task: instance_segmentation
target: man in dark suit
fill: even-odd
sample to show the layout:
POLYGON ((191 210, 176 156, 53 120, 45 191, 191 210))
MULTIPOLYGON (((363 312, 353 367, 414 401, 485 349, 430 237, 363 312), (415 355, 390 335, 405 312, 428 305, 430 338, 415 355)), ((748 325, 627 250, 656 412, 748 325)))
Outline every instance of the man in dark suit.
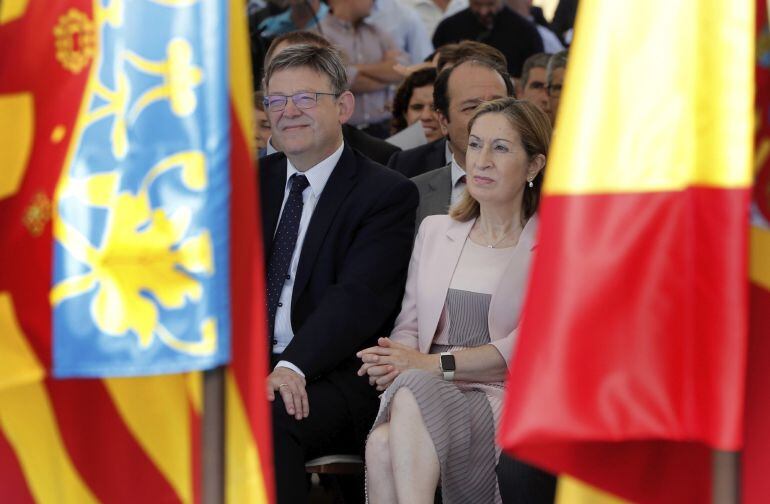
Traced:
POLYGON ((420 193, 420 204, 417 211, 416 220, 417 228, 426 216, 446 213, 450 205, 458 201, 465 187, 465 156, 468 145, 468 124, 478 105, 486 101, 513 95, 513 87, 507 72, 494 63, 485 60, 468 59, 458 62, 454 67, 441 71, 434 85, 434 101, 440 124, 452 147, 451 161, 444 166, 424 173, 412 179, 417 186, 420 193))
POLYGON ((273 403, 272 413, 278 502, 299 504, 307 500, 304 462, 329 450, 359 452, 378 407, 376 392, 365 377, 359 377, 356 351, 376 344, 376 337, 388 334, 400 306, 410 256, 418 194, 413 184, 401 175, 367 159, 344 144, 341 127, 353 111, 354 97, 347 89, 347 75, 338 53, 333 48, 302 45, 284 49, 271 60, 265 73, 265 100, 273 134, 284 151, 268 156, 260 164, 260 186, 267 275, 268 320, 274 367, 268 378, 268 397, 273 403), (352 443, 344 448, 336 444, 342 436, 352 443))
POLYGON ((517 79, 520 75, 524 61, 531 55, 543 51, 542 38, 534 25, 505 6, 502 0, 469 0, 469 7, 441 21, 433 35, 433 43, 436 48, 463 40, 474 40, 485 43, 500 50, 506 57, 509 73, 517 79))

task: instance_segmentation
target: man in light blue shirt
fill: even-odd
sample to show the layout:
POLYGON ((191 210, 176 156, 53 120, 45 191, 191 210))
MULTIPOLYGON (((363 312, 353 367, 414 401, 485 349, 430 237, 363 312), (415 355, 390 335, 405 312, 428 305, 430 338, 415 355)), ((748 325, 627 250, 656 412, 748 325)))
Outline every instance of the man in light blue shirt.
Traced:
POLYGON ((289 9, 282 13, 265 19, 259 26, 262 38, 274 38, 279 35, 293 31, 300 30, 318 30, 317 25, 329 12, 327 5, 319 0, 289 0, 289 9))
POLYGON ((400 0, 376 0, 367 21, 373 24, 391 37, 401 51, 408 55, 410 65, 422 62, 433 52, 433 46, 426 29, 417 11, 400 0))

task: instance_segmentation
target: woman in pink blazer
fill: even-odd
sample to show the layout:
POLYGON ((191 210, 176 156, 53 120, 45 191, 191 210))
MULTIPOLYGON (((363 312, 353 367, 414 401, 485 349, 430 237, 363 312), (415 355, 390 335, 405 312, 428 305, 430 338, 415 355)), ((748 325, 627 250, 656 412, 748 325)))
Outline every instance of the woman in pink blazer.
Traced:
POLYGON ((551 129, 547 116, 535 106, 509 97, 481 105, 469 123, 470 134, 466 157, 467 191, 448 216, 430 216, 422 222, 414 247, 401 311, 390 338, 381 338, 378 345, 358 353, 363 362, 359 374, 368 374, 371 384, 384 391, 380 409, 366 444, 367 496, 372 503, 432 503, 439 480, 444 504, 473 502, 484 503, 501 502, 494 468, 501 452, 493 441, 503 398, 508 362, 512 355, 535 242, 538 205, 551 129))

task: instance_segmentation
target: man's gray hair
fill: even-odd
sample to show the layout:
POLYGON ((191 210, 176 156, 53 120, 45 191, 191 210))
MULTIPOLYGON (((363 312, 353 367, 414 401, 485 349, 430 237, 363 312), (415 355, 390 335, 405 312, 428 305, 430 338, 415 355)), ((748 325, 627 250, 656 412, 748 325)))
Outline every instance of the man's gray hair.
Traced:
POLYGON ((265 72, 264 82, 266 87, 274 73, 282 70, 301 67, 308 68, 320 74, 328 77, 332 88, 332 92, 339 95, 348 89, 347 74, 341 57, 338 51, 332 47, 321 47, 310 45, 303 44, 289 47, 279 52, 270 62, 265 72))
POLYGON ((568 51, 564 50, 554 54, 549 59, 546 72, 547 84, 549 87, 552 82, 552 75, 555 70, 561 68, 566 68, 567 64, 568 56, 568 51))

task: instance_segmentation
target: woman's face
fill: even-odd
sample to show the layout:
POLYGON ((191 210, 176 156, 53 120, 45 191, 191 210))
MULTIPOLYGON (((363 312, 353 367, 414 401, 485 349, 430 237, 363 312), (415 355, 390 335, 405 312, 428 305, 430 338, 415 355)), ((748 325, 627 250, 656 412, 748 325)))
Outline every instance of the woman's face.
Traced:
POLYGON ((256 126, 255 130, 257 147, 261 149, 266 147, 269 138, 271 134, 270 124, 266 112, 255 107, 254 110, 254 114, 256 126))
POLYGON ((471 195, 483 205, 487 203, 500 204, 520 202, 528 180, 535 177, 546 161, 542 155, 530 160, 522 144, 519 134, 510 124, 507 118, 501 113, 488 113, 479 117, 474 123, 470 133, 466 157, 467 185, 471 195))
POLYGON ((418 121, 422 124, 423 130, 428 141, 432 141, 441 137, 442 135, 436 115, 433 109, 433 84, 414 88, 406 112, 406 120, 408 127, 418 121))

